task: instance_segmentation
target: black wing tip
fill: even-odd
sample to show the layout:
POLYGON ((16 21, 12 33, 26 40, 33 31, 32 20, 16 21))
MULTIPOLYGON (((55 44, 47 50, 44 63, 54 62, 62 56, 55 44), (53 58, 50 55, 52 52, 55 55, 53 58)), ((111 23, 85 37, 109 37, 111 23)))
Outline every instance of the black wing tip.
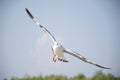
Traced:
POLYGON ((104 67, 97 64, 96 65, 96 66, 104 69, 112 69, 110 68, 104 67))
POLYGON ((30 12, 26 7, 25 9, 30 18, 33 19, 34 18, 30 12))
POLYGON ((26 7, 25 10, 28 10, 26 7))

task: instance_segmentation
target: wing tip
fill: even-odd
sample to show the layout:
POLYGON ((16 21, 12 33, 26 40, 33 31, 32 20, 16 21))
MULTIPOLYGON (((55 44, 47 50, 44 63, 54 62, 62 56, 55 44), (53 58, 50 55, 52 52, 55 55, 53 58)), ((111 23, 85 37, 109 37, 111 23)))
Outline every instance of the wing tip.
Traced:
POLYGON ((30 12, 27 8, 25 8, 26 12, 29 16, 32 20, 34 18, 30 12))
POLYGON ((104 69, 112 69, 110 68, 101 66, 97 64, 96 65, 96 66, 104 69))

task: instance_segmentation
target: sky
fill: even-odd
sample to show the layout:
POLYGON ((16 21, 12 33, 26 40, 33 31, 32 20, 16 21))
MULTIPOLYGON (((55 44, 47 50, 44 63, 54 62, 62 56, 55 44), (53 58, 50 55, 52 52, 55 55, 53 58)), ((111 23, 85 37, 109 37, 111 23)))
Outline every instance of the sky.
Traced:
POLYGON ((119 60, 120 56, 120 7, 120 0, 43 0, 18 0, 20 1, 14 0, 1 0, 0 3, 0 40, 0 79, 15 77, 24 77, 25 75, 29 75, 34 76, 43 75, 43 76, 52 74, 59 75, 65 75, 69 77, 75 76, 80 73, 84 74, 88 77, 94 75, 96 71, 102 71, 105 73, 111 73, 116 76, 120 76, 120 64, 119 60), (69 63, 65 63, 57 61, 55 64, 52 60, 53 54, 51 48, 53 44, 51 39, 35 24, 30 19, 26 13, 24 8, 28 8, 29 10, 36 18, 40 23, 42 25, 47 28, 64 47, 79 53, 90 60, 96 63, 107 67, 111 67, 111 70, 105 70, 83 62, 76 58, 65 53, 65 57, 69 60, 69 63))

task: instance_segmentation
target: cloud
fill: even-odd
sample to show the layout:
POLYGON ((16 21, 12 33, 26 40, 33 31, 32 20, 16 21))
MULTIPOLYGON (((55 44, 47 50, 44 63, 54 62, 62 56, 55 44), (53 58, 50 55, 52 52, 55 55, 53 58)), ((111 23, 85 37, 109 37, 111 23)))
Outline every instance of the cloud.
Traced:
MULTIPOLYGON (((43 36, 38 37, 37 41, 36 39, 36 44, 34 50, 32 51, 31 58, 32 56, 31 60, 32 62, 30 63, 35 65, 31 65, 28 70, 28 72, 27 70, 28 75, 34 75, 45 74, 43 75, 52 74, 63 74, 64 72, 64 75, 66 71, 69 71, 68 66, 70 65, 67 63, 65 63, 57 61, 55 64, 52 60, 53 55, 52 53, 54 52, 52 52, 50 44, 51 44, 52 40, 50 41, 49 37, 45 34, 41 35, 43 36)), ((58 40, 61 41, 62 41, 62 38, 61 37, 57 37, 58 40)))
POLYGON ((44 34, 38 38, 36 42, 35 51, 35 53, 39 54, 41 51, 42 50, 43 52, 43 50, 46 45, 47 42, 48 44, 48 36, 45 34, 44 34))

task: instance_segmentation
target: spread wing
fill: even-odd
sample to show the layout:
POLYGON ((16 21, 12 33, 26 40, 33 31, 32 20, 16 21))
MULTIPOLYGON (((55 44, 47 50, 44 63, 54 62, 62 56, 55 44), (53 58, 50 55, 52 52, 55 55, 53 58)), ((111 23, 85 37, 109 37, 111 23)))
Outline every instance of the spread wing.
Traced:
POLYGON ((64 50, 64 52, 65 52, 75 57, 76 57, 85 62, 96 66, 104 69, 112 69, 110 68, 104 67, 100 65, 94 63, 86 59, 86 58, 79 54, 75 52, 68 50, 64 50))
POLYGON ((47 33, 49 37, 53 40, 53 42, 57 44, 57 42, 55 38, 46 28, 41 25, 40 24, 33 16, 27 8, 25 8, 26 12, 28 15, 33 21, 34 22, 46 33, 47 33))

